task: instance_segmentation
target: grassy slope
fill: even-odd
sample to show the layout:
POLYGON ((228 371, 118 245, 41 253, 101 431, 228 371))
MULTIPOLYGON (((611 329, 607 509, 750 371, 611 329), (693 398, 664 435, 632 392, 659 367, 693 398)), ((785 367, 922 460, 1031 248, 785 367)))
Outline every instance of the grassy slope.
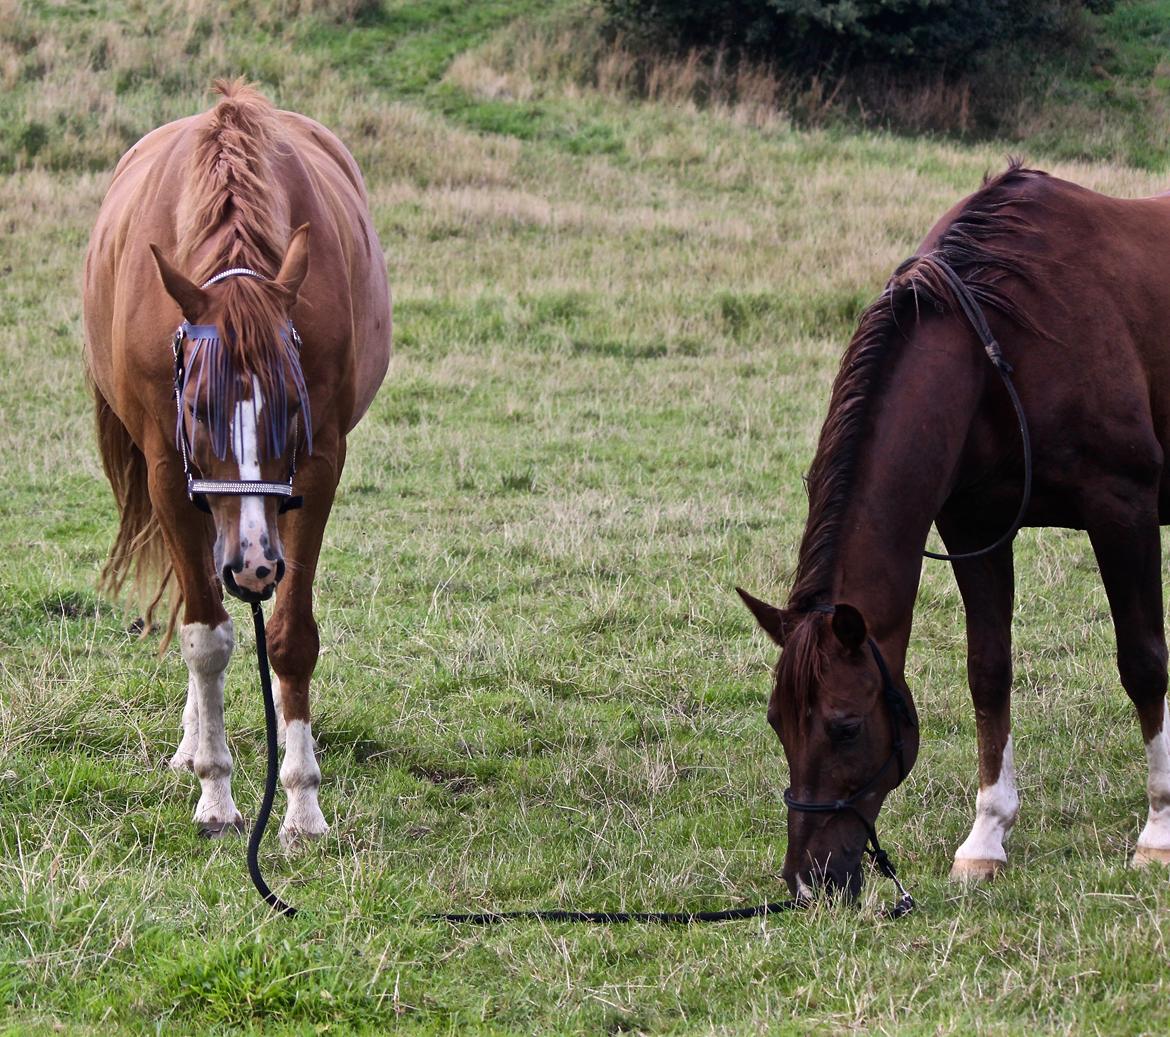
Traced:
POLYGON ((1032 147, 1068 158, 1121 162, 1153 170, 1164 170, 1170 162, 1170 66, 1166 59, 1170 36, 1170 4, 1164 0, 1124 0, 1110 12, 1093 18, 1095 57, 1088 62, 1079 59, 1072 68, 1053 68, 1042 95, 1021 105, 1015 118, 1020 139, 1032 147))
MULTIPOLYGON (((42 79, 20 77, 3 118, 52 126, 38 156, 49 165, 0 182, 6 269, 0 285, 0 550, 0 945, 0 994, 12 1032, 53 1026, 72 1032, 345 1029, 784 1032, 1159 1031, 1166 1025, 1167 877, 1123 867, 1144 811, 1144 766, 1136 724, 1115 679, 1106 606, 1084 538, 1050 530, 1021 537, 1016 738, 1025 805, 1011 874, 989 890, 959 891, 944 881, 950 855, 969 822, 974 780, 973 720, 963 683, 962 614, 946 567, 926 569, 908 673, 925 721, 918 769, 883 812, 883 834, 924 909, 896 925, 875 917, 889 890, 873 882, 862 908, 705 929, 519 927, 466 933, 424 920, 434 909, 551 904, 672 908, 750 902, 777 896, 783 847, 782 760, 762 718, 772 656, 729 591, 736 582, 778 598, 804 518, 802 483, 837 357, 859 308, 935 217, 1002 160, 999 153, 868 136, 747 130, 728 118, 555 91, 517 104, 438 82, 448 61, 526 11, 522 4, 459 5, 424 1, 369 15, 358 32, 311 12, 279 30, 229 7, 212 23, 180 6, 151 24, 150 47, 125 30, 142 8, 109 3, 72 15, 48 5, 12 8, 42 79), (355 437, 319 580, 323 654, 315 694, 330 839, 301 859, 265 858, 270 880, 304 910, 292 923, 269 917, 245 883, 242 845, 200 843, 189 822, 195 783, 159 768, 175 737, 185 677, 176 650, 160 661, 90 589, 113 530, 112 508, 93 450, 79 355, 78 265, 109 166, 132 134, 202 105, 206 77, 243 67, 281 100, 339 127, 364 164, 397 298, 398 356, 372 412, 355 437), (67 59, 105 39, 104 69, 67 59), (68 100, 89 105, 88 122, 57 121, 68 100)), ((227 691, 240 803, 256 803, 262 778, 261 713, 244 636, 227 691)), ((1116 193, 1148 193, 1157 181, 1122 169, 1081 167, 1063 173, 1116 193)))

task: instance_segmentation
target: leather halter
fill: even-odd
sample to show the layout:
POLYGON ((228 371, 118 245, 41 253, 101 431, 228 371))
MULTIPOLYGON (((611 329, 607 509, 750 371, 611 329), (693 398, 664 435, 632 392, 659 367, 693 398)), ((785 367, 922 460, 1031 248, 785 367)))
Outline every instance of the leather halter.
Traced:
MULTIPOLYGON (((191 449, 182 415, 182 394, 185 366, 183 343, 186 339, 205 339, 218 338, 218 329, 213 325, 194 325, 184 320, 176 330, 172 340, 172 349, 174 361, 174 392, 178 416, 179 444, 183 465, 188 498, 199 510, 210 513, 207 495, 245 496, 270 496, 282 498, 278 511, 279 515, 303 506, 303 497, 293 494, 292 486, 296 470, 296 431, 294 425, 294 440, 287 482, 239 479, 235 480, 220 480, 197 478, 191 471, 191 449)), ((230 277, 245 276, 261 280, 267 280, 261 274, 249 268, 235 267, 216 274, 201 285, 202 290, 230 277)), ((288 332, 299 354, 302 346, 300 337, 290 320, 288 332)))
MULTIPOLYGON (((865 829, 867 836, 865 851, 871 855, 878 870, 895 884, 900 897, 891 912, 895 917, 914 909, 914 900, 899 880, 894 866, 885 850, 881 847, 875 827, 857 807, 857 803, 865 797, 893 763, 897 761, 899 776, 895 788, 904 780, 907 774, 902 733, 902 723, 916 729, 917 723, 904 695, 894 682, 888 666, 877 644, 872 637, 867 637, 867 644, 882 679, 882 693, 890 723, 892 744, 891 753, 873 776, 859 789, 846 798, 823 802, 811 802, 798 800, 793 796, 791 787, 784 790, 783 800, 789 809, 809 813, 851 813, 859 819, 865 829)), ((823 604, 809 607, 803 611, 831 615, 836 611, 833 605, 823 604)))

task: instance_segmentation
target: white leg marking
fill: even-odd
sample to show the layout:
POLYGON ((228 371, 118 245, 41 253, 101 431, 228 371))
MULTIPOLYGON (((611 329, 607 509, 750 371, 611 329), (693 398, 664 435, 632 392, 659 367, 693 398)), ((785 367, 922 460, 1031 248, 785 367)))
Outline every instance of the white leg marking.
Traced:
POLYGON ((1003 844, 1016 820, 1019 804, 1014 767, 1013 739, 1009 736, 1004 749, 999 777, 993 785, 980 789, 976 803, 976 815, 970 835, 955 853, 955 867, 951 875, 969 874, 973 876, 988 877, 1000 866, 1006 864, 1007 857, 1003 844))
POLYGON ((288 797, 288 809, 279 833, 282 845, 289 850, 304 838, 319 838, 329 830, 318 802, 318 791, 321 779, 321 773, 314 754, 314 742, 309 722, 294 719, 287 724, 284 760, 280 770, 280 778, 288 797))
MULTIPOLYGON (((265 497, 258 495, 245 495, 240 498, 240 515, 239 540, 244 569, 237 579, 241 584, 259 590, 271 580, 252 576, 260 567, 274 568, 265 553, 269 532, 265 510, 265 497)), ((232 421, 232 444, 241 480, 259 480, 263 478, 259 461, 258 430, 259 417, 264 406, 259 380, 253 375, 253 396, 251 400, 242 400, 237 403, 232 421)))
POLYGON ((275 674, 271 674, 271 681, 277 728, 277 740, 279 746, 286 743, 286 724, 283 713, 280 678, 275 674))
POLYGON ((1147 823, 1139 837, 1133 863, 1139 865, 1153 861, 1170 862, 1170 711, 1164 704, 1163 727, 1145 746, 1148 766, 1147 788, 1149 807, 1147 823))
POLYGON ((194 770, 201 782, 201 795, 195 811, 195 821, 206 826, 242 826, 242 818, 233 801, 230 784, 232 762, 225 738, 223 711, 223 691, 226 671, 234 644, 233 626, 230 619, 215 628, 200 623, 184 624, 181 633, 182 653, 196 691, 198 716, 198 739, 193 761, 194 770))
POLYGON ((199 737, 198 693, 194 675, 189 673, 187 696, 182 718, 182 737, 175 753, 167 765, 173 770, 192 770, 199 737))

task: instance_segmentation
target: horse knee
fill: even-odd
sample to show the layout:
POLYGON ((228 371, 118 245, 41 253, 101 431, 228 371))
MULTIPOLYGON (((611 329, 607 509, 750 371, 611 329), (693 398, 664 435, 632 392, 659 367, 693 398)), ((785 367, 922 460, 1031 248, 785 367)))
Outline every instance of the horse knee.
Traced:
POLYGON ((190 671, 201 681, 218 678, 227 668, 234 646, 234 630, 230 618, 214 628, 202 623, 192 623, 184 624, 181 631, 181 653, 190 671))
POLYGON ((278 673, 307 680, 314 670, 319 653, 319 640, 318 625, 310 615, 291 624, 284 616, 275 619, 268 631, 268 652, 274 668, 278 673))

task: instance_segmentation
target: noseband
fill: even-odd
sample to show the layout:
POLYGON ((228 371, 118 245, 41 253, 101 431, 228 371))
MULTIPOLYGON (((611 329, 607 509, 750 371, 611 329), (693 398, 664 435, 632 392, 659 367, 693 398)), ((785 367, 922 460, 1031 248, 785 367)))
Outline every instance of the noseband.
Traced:
MULTIPOLYGON (((908 773, 905 763, 902 730, 903 723, 915 728, 917 724, 903 694, 894 682, 888 666, 876 642, 870 636, 866 641, 882 680, 882 693, 890 723, 892 744, 891 753, 875 774, 859 789, 846 798, 828 802, 808 802, 795 799, 790 787, 783 792, 783 800, 790 810, 811 813, 852 813, 863 825, 867 835, 865 852, 870 854, 878 870, 895 884, 900 897, 890 913, 896 917, 913 910, 914 900, 899 880, 893 864, 885 850, 881 847, 874 824, 858 809, 857 805, 872 789, 893 763, 897 762, 899 777, 895 787, 903 781, 908 773)), ((832 615, 836 611, 833 605, 815 605, 805 611, 832 615)))
MULTIPOLYGON (((296 436, 294 428, 294 439, 287 483, 262 480, 220 480, 197 478, 191 471, 191 448, 183 419, 182 395, 185 372, 183 341, 219 339, 219 330, 213 325, 194 325, 184 320, 175 331, 172 341, 174 364, 174 392, 177 410, 178 438, 188 496, 197 509, 210 513, 207 495, 245 496, 256 495, 282 498, 278 514, 303 506, 303 497, 294 495, 292 488, 296 470, 296 436)), ((220 272, 201 285, 202 290, 230 277, 243 276, 265 280, 261 274, 248 268, 237 267, 220 272)), ((290 320, 288 332, 299 355, 302 345, 300 337, 290 320)))

